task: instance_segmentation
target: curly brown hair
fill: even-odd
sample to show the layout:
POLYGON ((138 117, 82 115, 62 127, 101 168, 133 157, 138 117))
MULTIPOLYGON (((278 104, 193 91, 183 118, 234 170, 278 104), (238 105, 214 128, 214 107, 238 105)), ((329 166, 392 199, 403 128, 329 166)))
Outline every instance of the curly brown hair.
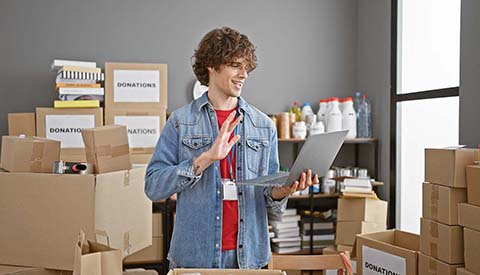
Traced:
POLYGON ((240 33, 232 28, 227 27, 223 27, 212 30, 203 37, 194 53, 194 61, 192 67, 197 78, 202 85, 208 86, 209 82, 208 68, 215 68, 217 71, 221 65, 227 65, 231 63, 237 58, 244 58, 244 64, 248 72, 253 71, 257 66, 257 58, 255 54, 255 49, 253 45, 246 35, 240 33))

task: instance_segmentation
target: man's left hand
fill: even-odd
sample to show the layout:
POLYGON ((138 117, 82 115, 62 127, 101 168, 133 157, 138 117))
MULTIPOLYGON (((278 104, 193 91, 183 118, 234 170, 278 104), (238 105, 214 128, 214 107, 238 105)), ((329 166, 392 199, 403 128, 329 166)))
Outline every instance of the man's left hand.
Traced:
POLYGON ((318 184, 319 182, 318 175, 315 175, 312 179, 312 172, 309 168, 306 172, 302 172, 300 178, 289 186, 288 185, 283 187, 274 187, 272 190, 272 197, 275 199, 281 199, 294 193, 294 192, 303 190, 309 187, 314 184, 318 184))

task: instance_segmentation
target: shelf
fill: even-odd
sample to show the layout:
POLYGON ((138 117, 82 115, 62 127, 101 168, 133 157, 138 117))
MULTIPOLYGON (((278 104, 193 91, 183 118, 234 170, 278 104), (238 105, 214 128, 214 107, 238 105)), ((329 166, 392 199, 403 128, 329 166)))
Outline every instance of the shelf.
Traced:
MULTIPOLYGON (((361 144, 374 143, 378 141, 376 138, 357 138, 353 139, 347 139, 343 142, 346 144, 361 144)), ((297 139, 293 138, 287 139, 280 139, 279 137, 278 142, 303 143, 306 139, 297 139)))
POLYGON ((322 255, 323 253, 323 249, 315 249, 313 250, 313 254, 310 254, 310 249, 308 248, 295 252, 289 253, 280 253, 272 252, 272 255, 322 255))
MULTIPOLYGON (((340 194, 336 193, 334 194, 314 194, 313 197, 314 199, 319 198, 339 198, 340 196, 340 194)), ((289 197, 289 200, 298 199, 307 199, 311 198, 311 195, 299 195, 293 196, 293 195, 289 197)))

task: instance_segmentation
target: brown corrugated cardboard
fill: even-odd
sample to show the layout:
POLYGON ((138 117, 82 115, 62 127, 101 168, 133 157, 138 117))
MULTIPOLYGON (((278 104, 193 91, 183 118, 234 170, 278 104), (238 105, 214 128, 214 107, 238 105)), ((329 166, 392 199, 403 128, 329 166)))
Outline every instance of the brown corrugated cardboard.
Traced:
POLYGON ((353 250, 353 246, 339 244, 338 246, 337 244, 337 251, 342 252, 347 251, 351 254, 353 250))
POLYGON ((464 238, 465 244, 464 242, 465 249, 464 254, 465 252, 465 268, 473 273, 480 274, 480 262, 479 258, 480 244, 480 231, 473 230, 465 227, 464 230, 464 238))
POLYGON ((140 109, 106 109, 106 125, 114 124, 127 126, 128 135, 130 148, 130 152, 136 154, 150 154, 154 151, 156 144, 166 122, 166 109, 157 108, 151 109, 142 108, 140 109))
POLYGON ((456 275, 457 268, 463 267, 463 264, 457 264, 453 265, 446 263, 434 258, 428 256, 421 253, 419 253, 418 263, 419 267, 419 275, 456 275))
POLYGON ((65 162, 65 161, 74 162, 86 162, 86 154, 85 149, 65 148, 60 150, 60 159, 65 162))
POLYGON ((72 275, 72 271, 57 270, 38 268, 30 267, 14 266, 4 265, 0 265, 0 275, 72 275))
POLYGON ((457 273, 455 274, 460 275, 477 275, 469 271, 464 268, 457 268, 457 273))
POLYGON ((141 268, 135 268, 133 269, 128 269, 123 272, 122 275, 159 275, 157 274, 159 273, 154 270, 150 269, 146 270, 141 268))
POLYGON ((105 233, 108 234, 111 247, 122 250, 124 257, 152 244, 152 203, 144 194, 144 169, 133 169, 129 171, 122 171, 96 175, 40 174, 36 173, 0 173, 0 220, 4 221, 0 236, 0 264, 8 264, 68 270, 73 270, 74 248, 80 229, 84 230, 88 239, 96 239, 101 243, 106 243, 105 233))
POLYGON ((109 125, 88 129, 82 129, 82 136, 85 146, 87 162, 94 163, 95 173, 104 173, 131 169, 132 167, 130 159, 128 139, 126 127, 121 125, 109 125))
POLYGON ((153 154, 130 154, 130 157, 132 164, 147 164, 150 162, 152 155, 153 154))
MULTIPOLYGON (((377 268, 384 268, 385 271, 395 272, 399 274, 417 275, 417 256, 419 248, 419 236, 414 234, 397 230, 388 230, 386 231, 368 234, 363 234, 358 236, 356 246, 357 268, 357 275, 363 275, 363 269, 370 270, 377 268), (399 268, 393 268, 396 264, 399 268)), ((377 273, 380 274, 391 274, 389 273, 377 273)))
POLYGON ((466 202, 467 198, 467 190, 463 188, 453 188, 424 182, 423 185, 423 210, 422 208, 423 217, 426 218, 450 225, 458 225, 458 203, 466 202))
POLYGON ((337 221, 359 221, 374 222, 378 224, 386 224, 387 218, 387 214, 388 202, 374 199, 359 198, 353 199, 342 199, 338 199, 338 208, 337 221))
POLYGON ((337 244, 350 245, 354 245, 356 235, 359 234, 370 233, 382 231, 386 230, 386 224, 380 224, 368 222, 354 221, 343 221, 341 222, 337 222, 336 236, 335 243, 337 244))
POLYGON ((167 275, 191 274, 210 275, 287 275, 283 272, 278 270, 258 270, 236 269, 173 269, 168 272, 167 275))
POLYGON ((28 136, 36 136, 35 113, 8 113, 8 135, 13 136, 25 135, 28 136))
POLYGON ((463 251, 463 232, 461 226, 453 226, 447 225, 423 218, 421 218, 420 251, 426 255, 433 257, 449 264, 459 264, 464 262, 463 251))
POLYGON ((480 207, 478 206, 473 205, 464 203, 460 203, 462 204, 459 204, 459 224, 462 226, 479 231, 480 231, 480 207))
POLYGON ((467 199, 469 204, 480 206, 480 166, 476 165, 472 166, 467 166, 466 170, 467 176, 467 199))
POLYGON ((152 236, 155 237, 162 237, 163 235, 163 226, 162 217, 162 213, 153 213, 152 216, 152 236))
POLYGON ((106 77, 105 86, 105 106, 107 109, 144 108, 160 108, 167 109, 168 91, 167 78, 167 64, 126 63, 117 63, 107 62, 105 65, 105 73, 106 77))
POLYGON ((73 275, 91 275, 96 274, 100 275, 105 274, 122 274, 122 251, 110 247, 106 245, 100 244, 94 241, 86 240, 85 237, 85 233, 81 230, 79 238, 75 246, 75 254, 73 275))
POLYGON ((163 237, 152 237, 152 245, 149 246, 125 258, 123 262, 125 264, 147 263, 151 263, 155 262, 156 263, 160 262, 164 260, 163 249, 163 237))
POLYGON ((1 167, 8 171, 17 172, 52 173, 54 162, 59 160, 60 154, 60 142, 43 138, 31 137, 27 137, 23 138, 15 136, 3 136, 2 139, 1 162, 1 167))
POLYGON ((465 166, 474 164, 479 150, 466 148, 458 149, 427 149, 425 151, 425 181, 431 183, 460 188, 467 188, 466 179, 465 166))

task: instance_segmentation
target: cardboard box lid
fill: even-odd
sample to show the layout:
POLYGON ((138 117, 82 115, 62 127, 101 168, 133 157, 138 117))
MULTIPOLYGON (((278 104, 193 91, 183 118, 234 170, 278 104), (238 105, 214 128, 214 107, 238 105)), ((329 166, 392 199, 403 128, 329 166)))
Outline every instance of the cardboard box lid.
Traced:
POLYGON ((475 159, 478 157, 478 149, 462 148, 458 149, 454 148, 444 148, 440 149, 434 148, 425 148, 425 181, 443 185, 464 188, 466 187, 466 175, 464 167, 467 165, 473 164, 475 159))
POLYGON ((169 271, 168 275, 190 274, 194 273, 198 273, 202 275, 235 275, 239 274, 244 275, 286 275, 285 273, 279 270, 256 270, 236 269, 174 269, 169 271))
POLYGON ((365 234, 358 235, 357 238, 360 238, 385 245, 385 246, 401 250, 408 253, 414 253, 419 251, 419 244, 420 242, 419 235, 403 231, 393 229, 380 232, 365 234))
POLYGON ((460 203, 459 205, 458 203, 459 211, 459 224, 462 226, 473 229, 479 231, 480 231, 480 206, 477 206, 469 204, 464 203, 460 203))
POLYGON ((27 136, 36 136, 35 113, 8 113, 8 134, 11 136, 17 136, 23 134, 27 136))

